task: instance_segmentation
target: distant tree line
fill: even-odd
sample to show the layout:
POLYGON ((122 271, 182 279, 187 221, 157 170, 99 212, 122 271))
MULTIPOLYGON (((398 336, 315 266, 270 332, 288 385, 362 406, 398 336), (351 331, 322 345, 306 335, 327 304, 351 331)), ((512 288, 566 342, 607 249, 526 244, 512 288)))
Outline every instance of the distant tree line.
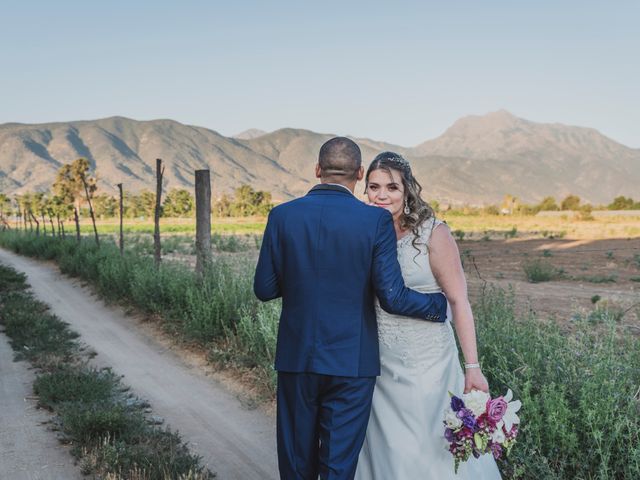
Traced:
MULTIPOLYGON (((83 157, 69 164, 63 165, 56 174, 56 178, 49 192, 30 192, 9 196, 0 192, 0 228, 10 228, 10 216, 15 220, 20 228, 63 236, 68 232, 65 226, 71 221, 75 222, 77 236, 80 232, 79 217, 88 216, 92 218, 95 231, 95 218, 105 219, 119 217, 119 199, 114 196, 97 192, 97 177, 91 175, 89 162, 83 157)), ((212 204, 212 212, 214 216, 225 217, 266 216, 273 206, 271 193, 254 190, 250 185, 241 185, 231 194, 224 194, 212 204)), ((161 217, 184 218, 193 218, 195 214, 195 200, 193 194, 186 189, 174 188, 168 192, 161 205, 161 217)), ((124 218, 153 218, 156 202, 156 194, 148 190, 144 190, 138 193, 125 192, 123 198, 124 218)))
MULTIPOLYGON (((597 210, 640 210, 640 202, 636 201, 629 197, 621 196, 616 197, 609 205, 592 205, 587 203, 583 203, 580 197, 572 194, 568 195, 559 202, 552 196, 544 197, 538 204, 528 204, 520 201, 517 197, 507 194, 501 203, 486 206, 482 208, 465 207, 459 208, 449 208, 451 210, 469 214, 473 213, 478 214, 483 213, 491 215, 534 215, 543 211, 569 211, 576 212, 586 219, 590 217, 592 211, 597 210)), ((435 208, 440 206, 435 201, 435 208)))

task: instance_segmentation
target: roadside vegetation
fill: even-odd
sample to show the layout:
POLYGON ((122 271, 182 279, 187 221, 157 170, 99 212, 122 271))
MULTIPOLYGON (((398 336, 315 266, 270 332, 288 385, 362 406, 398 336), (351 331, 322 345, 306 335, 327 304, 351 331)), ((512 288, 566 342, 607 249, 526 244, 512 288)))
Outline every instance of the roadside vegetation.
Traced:
POLYGON ((555 322, 542 322, 533 316, 519 317, 515 313, 513 293, 490 289, 474 309, 478 324, 480 355, 493 394, 504 394, 509 387, 523 403, 521 414, 521 435, 509 458, 501 467, 503 478, 541 479, 623 479, 640 478, 640 338, 620 323, 623 313, 607 304, 597 305, 593 311, 574 315, 569 324, 563 327, 555 322))
POLYGON ((17 360, 28 360, 38 371, 34 387, 39 405, 54 412, 60 440, 71 445, 71 452, 79 462, 81 473, 99 478, 151 480, 207 480, 215 476, 201 466, 199 457, 192 455, 177 433, 158 426, 150 415, 149 405, 131 394, 116 374, 109 369, 96 369, 90 366, 88 357, 76 333, 70 330, 67 324, 48 312, 48 307, 34 298, 29 291, 24 275, 0 264, 0 320, 15 352, 17 360))
MULTIPOLYGON (((622 321, 626 312, 594 297, 592 309, 575 315, 563 323, 544 321, 532 315, 516 315, 513 293, 498 289, 486 290, 474 308, 478 329, 480 356, 494 394, 504 394, 509 387, 523 403, 521 436, 510 457, 500 465, 504 478, 523 479, 562 479, 569 478, 598 479, 640 478, 640 425, 638 391, 640 384, 640 338, 622 321)), ((14 232, 0 233, 0 245, 22 254, 56 261, 64 273, 82 278, 91 283, 104 298, 132 305, 149 314, 177 337, 199 345, 216 363, 242 369, 267 399, 273 398, 275 379, 272 367, 280 306, 278 302, 259 303, 252 294, 254 257, 246 255, 216 255, 201 281, 187 265, 166 261, 156 268, 150 255, 127 249, 122 257, 114 243, 103 242, 99 248, 87 238, 78 245, 73 241, 14 232)), ((103 373, 91 390, 98 392, 110 379, 109 373, 103 373)), ((48 387, 43 384, 41 396, 49 399, 48 387)), ((77 380, 65 376, 63 383, 71 385, 77 380)), ((238 242, 250 245, 251 241, 239 237, 238 242)))
MULTIPOLYGON (((189 266, 179 262, 166 261, 156 266, 149 252, 149 242, 139 248, 134 242, 121 256, 117 246, 111 241, 103 241, 99 247, 87 237, 78 244, 75 240, 11 231, 0 233, 0 246, 26 256, 55 261, 63 273, 86 280, 107 300, 133 306, 152 317, 160 319, 165 330, 187 342, 194 343, 205 349, 211 359, 235 367, 243 368, 256 384, 259 397, 266 398, 272 395, 275 385, 275 378, 272 367, 274 356, 279 302, 264 304, 255 299, 252 288, 254 264, 252 259, 245 256, 228 256, 216 255, 200 279, 189 266)), ((218 246, 222 251, 257 248, 253 238, 234 238, 233 242, 222 236, 223 242, 218 246)))

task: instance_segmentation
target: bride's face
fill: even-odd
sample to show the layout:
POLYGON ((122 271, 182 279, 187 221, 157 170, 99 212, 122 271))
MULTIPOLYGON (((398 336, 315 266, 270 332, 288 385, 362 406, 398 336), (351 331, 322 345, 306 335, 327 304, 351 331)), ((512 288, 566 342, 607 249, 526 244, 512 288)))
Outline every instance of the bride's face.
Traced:
POLYGON ((377 206, 387 209, 395 219, 399 218, 404 208, 404 188, 401 173, 393 168, 388 171, 381 169, 370 172, 367 190, 368 199, 371 203, 377 206))

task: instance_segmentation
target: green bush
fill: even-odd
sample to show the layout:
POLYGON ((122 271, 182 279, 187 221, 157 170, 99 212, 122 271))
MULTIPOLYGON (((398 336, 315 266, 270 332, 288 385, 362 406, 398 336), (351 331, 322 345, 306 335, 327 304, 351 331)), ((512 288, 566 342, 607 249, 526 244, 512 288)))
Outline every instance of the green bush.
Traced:
POLYGON ((128 436, 125 440, 129 440, 132 435, 138 435, 144 429, 145 421, 141 414, 134 415, 125 405, 109 402, 92 403, 76 402, 68 402, 61 405, 59 410, 64 432, 77 441, 85 444, 96 443, 106 436, 121 438, 128 436))
POLYGON ((523 269, 526 277, 529 282, 534 283, 549 281, 559 277, 561 272, 548 262, 540 259, 534 259, 523 264, 523 269))
POLYGON ((71 368, 67 367, 39 376, 34 383, 34 391, 39 397, 39 403, 52 409, 58 404, 66 402, 80 402, 87 403, 104 402, 110 400, 118 384, 118 378, 109 370, 103 370, 71 368))
POLYGON ((595 327, 586 314, 574 317, 575 333, 569 335, 554 322, 544 323, 533 317, 518 319, 515 314, 513 294, 493 289, 475 309, 481 360, 494 394, 502 394, 510 387, 514 392, 514 396, 522 401, 520 437, 510 456, 501 466, 504 478, 532 479, 613 479, 640 478, 640 421, 638 400, 636 394, 640 379, 640 339, 617 333, 615 319, 608 317, 595 327))

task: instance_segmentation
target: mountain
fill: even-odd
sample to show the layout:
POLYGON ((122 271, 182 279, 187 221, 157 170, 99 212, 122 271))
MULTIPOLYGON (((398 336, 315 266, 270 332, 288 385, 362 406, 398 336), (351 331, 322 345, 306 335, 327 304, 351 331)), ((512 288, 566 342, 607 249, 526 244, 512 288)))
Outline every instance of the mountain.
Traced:
MULTIPOLYGON (((211 168, 214 198, 247 182, 257 189, 271 191, 276 201, 283 201, 302 194, 317 182, 312 173, 320 146, 334 134, 287 128, 268 133, 250 130, 234 137, 226 137, 210 129, 186 125, 170 120, 138 121, 121 117, 112 117, 98 120, 41 124, 36 125, 11 123, 0 125, 0 191, 10 194, 26 191, 49 189, 60 165, 85 156, 97 173, 99 189, 115 194, 116 184, 122 182, 126 190, 153 189, 155 184, 155 158, 162 158, 166 164, 165 187, 193 188, 195 169, 211 168)), ((457 121, 439 137, 410 148, 369 139, 353 139, 361 146, 365 167, 379 151, 392 150, 403 154, 410 160, 415 175, 423 186, 426 198, 453 203, 485 204, 500 201, 506 192, 531 203, 551 194, 559 199, 572 192, 593 203, 608 203, 617 195, 636 196, 640 179, 640 150, 628 148, 589 128, 537 123, 519 118, 504 110, 481 116, 468 116, 457 121)))
POLYGON ((482 188, 483 194, 495 197, 508 192, 529 201, 538 200, 548 195, 560 198, 572 193, 596 203, 608 202, 617 195, 638 196, 640 181, 640 150, 627 147, 610 139, 593 129, 557 124, 538 123, 519 118, 506 111, 502 110, 482 116, 467 116, 457 121, 438 138, 424 142, 413 149, 411 155, 419 162, 420 157, 425 157, 425 163, 436 164, 434 157, 451 159, 449 165, 438 171, 437 177, 443 179, 448 186, 463 181, 474 187, 482 188))
POLYGON ((244 131, 235 135, 233 135, 233 138, 240 139, 244 139, 244 140, 257 138, 268 133, 268 132, 258 129, 253 128, 244 131))

